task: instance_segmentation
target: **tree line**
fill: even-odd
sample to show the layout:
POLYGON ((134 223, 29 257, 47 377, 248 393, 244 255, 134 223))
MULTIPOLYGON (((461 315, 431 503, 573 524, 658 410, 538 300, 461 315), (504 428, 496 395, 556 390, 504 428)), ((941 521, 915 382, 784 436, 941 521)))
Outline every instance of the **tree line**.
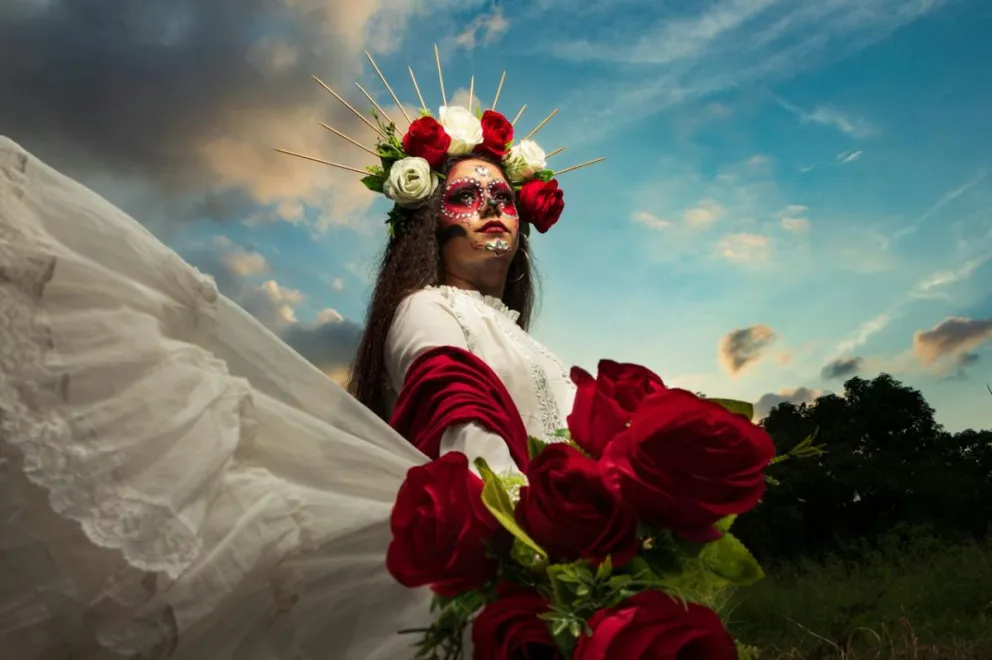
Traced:
POLYGON ((902 530, 924 530, 938 538, 949 540, 985 537, 992 525, 992 430, 948 432, 934 420, 934 410, 919 392, 884 374, 870 380, 855 377, 845 382, 845 396, 825 395, 808 404, 780 403, 762 422, 782 455, 813 433, 825 453, 809 458, 786 460, 771 467, 769 473, 779 484, 770 486, 761 505, 735 523, 735 532, 761 561, 771 562, 849 554, 885 535, 902 530))

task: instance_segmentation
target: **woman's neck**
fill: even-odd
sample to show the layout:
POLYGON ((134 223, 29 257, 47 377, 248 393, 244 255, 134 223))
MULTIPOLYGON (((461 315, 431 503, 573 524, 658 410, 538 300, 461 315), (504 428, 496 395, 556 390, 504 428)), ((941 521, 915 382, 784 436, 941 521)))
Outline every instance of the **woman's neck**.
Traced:
POLYGON ((466 290, 472 290, 498 299, 502 299, 505 288, 505 273, 501 276, 492 278, 491 281, 478 281, 482 278, 473 278, 472 280, 449 273, 445 277, 444 284, 466 290))

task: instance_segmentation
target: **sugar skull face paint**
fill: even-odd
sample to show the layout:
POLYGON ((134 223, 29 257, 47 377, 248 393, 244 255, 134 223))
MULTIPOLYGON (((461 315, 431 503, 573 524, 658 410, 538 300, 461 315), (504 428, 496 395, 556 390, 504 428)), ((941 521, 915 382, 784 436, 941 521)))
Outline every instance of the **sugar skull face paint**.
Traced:
POLYGON ((482 159, 470 158, 455 163, 448 171, 446 184, 442 193, 437 232, 446 281, 472 285, 475 289, 491 291, 491 295, 501 295, 511 266, 521 247, 520 221, 513 190, 506 180, 499 166, 482 159))
POLYGON ((476 167, 476 175, 450 180, 445 193, 441 212, 444 219, 454 223, 488 214, 507 216, 516 219, 518 215, 512 190, 505 180, 488 178, 488 174, 482 167, 476 167), (480 170, 486 176, 478 176, 480 170))
POLYGON ((466 238, 473 249, 481 250, 500 256, 514 251, 518 239, 519 219, 513 190, 498 167, 485 161, 470 159, 458 163, 451 169, 442 200, 440 223, 442 231, 448 239, 458 236, 466 238))

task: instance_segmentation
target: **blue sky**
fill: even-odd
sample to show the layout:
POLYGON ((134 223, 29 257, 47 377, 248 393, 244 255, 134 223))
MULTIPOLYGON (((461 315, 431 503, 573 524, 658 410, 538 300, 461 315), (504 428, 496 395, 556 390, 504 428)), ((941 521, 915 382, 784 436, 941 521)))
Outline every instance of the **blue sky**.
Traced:
MULTIPOLYGON (((433 3, 431 12, 414 2, 372 4, 362 9, 325 8, 316 0, 304 4, 324 18, 322 38, 298 42, 300 15, 260 24, 248 55, 280 95, 289 76, 309 86, 308 73, 327 77, 355 106, 366 107, 348 78, 356 78, 388 109, 393 104, 361 52, 367 47, 406 104, 417 102, 406 68, 413 67, 429 105, 440 105, 432 44, 440 44, 448 97, 464 96, 474 74, 476 94, 488 105, 502 69, 509 71, 498 108, 511 116, 526 102, 519 129, 526 132, 556 107, 561 111, 536 137, 547 150, 569 146, 552 164, 561 167, 606 155, 607 162, 561 176, 567 207, 561 223, 534 242, 545 294, 534 333, 567 362, 593 368, 600 357, 645 363, 672 383, 708 393, 765 402, 808 400, 823 391, 841 392, 845 376, 888 373, 923 392, 946 428, 992 427, 992 404, 984 383, 992 381, 992 90, 990 84, 992 6, 981 0, 741 0, 646 3, 633 0, 433 3)), ((264 84, 235 112, 225 111, 226 132, 197 143, 199 162, 211 175, 209 192, 185 192, 182 223, 155 220, 167 205, 150 203, 146 183, 108 176, 87 181, 132 212, 193 263, 225 269, 227 291, 280 332, 362 321, 372 263, 383 245, 385 203, 362 192, 353 176, 284 160, 266 147, 284 146, 345 163, 364 166, 363 154, 313 124, 321 116, 370 143, 371 136, 316 89, 270 113, 264 84), (236 196, 236 211, 219 220, 196 203, 236 196), (251 148, 242 145, 248 132, 261 137, 251 148)))

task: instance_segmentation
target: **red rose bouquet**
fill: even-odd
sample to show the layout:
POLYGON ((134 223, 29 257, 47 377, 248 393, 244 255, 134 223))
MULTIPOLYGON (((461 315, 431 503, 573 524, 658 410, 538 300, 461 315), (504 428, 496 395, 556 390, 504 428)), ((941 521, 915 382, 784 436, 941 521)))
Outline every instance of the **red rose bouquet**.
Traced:
POLYGON ((774 460, 774 446, 768 434, 752 422, 751 404, 702 397, 665 386, 660 378, 641 366, 602 361, 596 378, 578 368, 571 372, 578 389, 573 411, 555 443, 529 439, 530 461, 522 478, 495 475, 481 458, 475 462, 477 477, 462 454, 449 454, 425 466, 412 469, 398 497, 392 518, 393 541, 389 549, 389 570, 406 586, 430 585, 435 592, 436 623, 421 633, 418 658, 461 658, 465 628, 471 626, 475 658, 497 660, 517 658, 730 660, 740 657, 741 648, 725 629, 715 607, 724 589, 755 583, 764 576, 759 564, 730 531, 734 518, 755 506, 765 490, 765 470, 774 460))

